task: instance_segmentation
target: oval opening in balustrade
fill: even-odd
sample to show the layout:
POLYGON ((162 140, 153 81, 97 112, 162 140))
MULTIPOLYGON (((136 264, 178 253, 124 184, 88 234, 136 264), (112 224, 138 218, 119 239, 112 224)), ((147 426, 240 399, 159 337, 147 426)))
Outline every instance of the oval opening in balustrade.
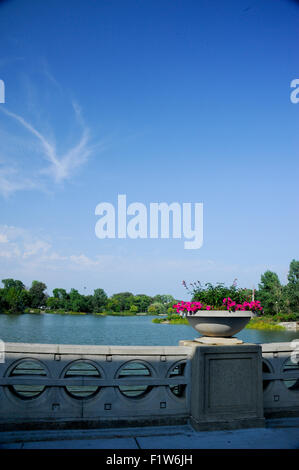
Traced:
POLYGON ((290 356, 284 364, 283 369, 283 373, 290 373, 291 377, 292 375, 293 377, 286 379, 282 380, 287 388, 291 391, 299 392, 299 366, 298 362, 296 363, 290 356))
MULTIPOLYGON (((117 378, 125 380, 130 379, 142 378, 151 376, 151 370, 142 362, 132 361, 124 364, 120 369, 117 375, 117 378)), ((152 390, 153 386, 133 384, 131 385, 125 385, 119 386, 120 392, 125 396, 129 398, 143 398, 152 390)))
MULTIPOLYGON (((271 371, 270 367, 264 359, 262 362, 262 372, 265 373, 271 373, 271 371)), ((263 391, 265 391, 269 386, 271 382, 271 380, 268 380, 264 378, 263 381, 263 391)))
POLYGON ((24 359, 17 364, 12 370, 9 375, 11 377, 16 377, 20 378, 20 384, 11 385, 7 388, 15 395, 24 400, 28 400, 36 398, 41 395, 46 388, 45 386, 36 384, 29 385, 27 384, 22 384, 22 379, 32 379, 33 383, 35 378, 40 377, 44 377, 48 375, 45 368, 39 361, 32 359, 24 359))
MULTIPOLYGON (((175 365, 170 371, 168 375, 168 377, 173 378, 183 377, 185 372, 186 362, 187 361, 185 361, 175 365)), ((181 384, 183 385, 179 385, 169 386, 170 391, 177 397, 181 398, 185 397, 186 389, 186 384, 181 384)))
POLYGON ((70 379, 75 379, 79 383, 65 386, 65 389, 70 396, 80 400, 90 398, 94 396, 99 392, 100 388, 99 386, 90 384, 80 385, 80 379, 86 380, 94 378, 101 378, 101 375, 99 371, 94 365, 89 362, 85 361, 76 361, 70 365, 65 373, 64 377, 70 379))

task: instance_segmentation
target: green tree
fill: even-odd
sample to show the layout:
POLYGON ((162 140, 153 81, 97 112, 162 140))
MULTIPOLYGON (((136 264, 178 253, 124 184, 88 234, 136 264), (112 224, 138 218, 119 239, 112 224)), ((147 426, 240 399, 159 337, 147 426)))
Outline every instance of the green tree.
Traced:
POLYGON ((18 314, 20 313, 24 313, 24 311, 29 302, 28 293, 24 290, 18 289, 14 287, 10 287, 5 293, 4 299, 8 307, 8 313, 18 314))
POLYGON ((110 310, 116 312, 120 312, 121 310, 121 305, 118 299, 114 298, 109 298, 107 302, 107 310, 110 310))
POLYGON ((20 281, 9 278, 2 280, 4 287, 2 290, 2 305, 8 313, 24 313, 25 308, 30 305, 30 299, 28 291, 26 291, 24 284, 20 281))
POLYGON ((130 312, 137 313, 138 311, 138 307, 135 305, 131 305, 130 310, 130 312))
POLYGON ((66 291, 65 289, 61 288, 56 288, 54 289, 53 290, 53 297, 58 300, 57 301, 56 303, 57 307, 56 308, 67 310, 71 310, 70 300, 70 296, 66 291))
POLYGON ((93 301, 94 303, 94 299, 93 295, 87 295, 86 297, 85 295, 86 308, 86 312, 91 313, 94 311, 94 306, 93 301))
POLYGON ((70 299, 69 302, 71 311, 78 312, 85 312, 86 310, 86 302, 85 297, 78 292, 78 290, 72 288, 69 295, 70 299))
POLYGON ((56 288, 54 289, 53 290, 53 296, 58 299, 64 300, 68 299, 68 295, 65 289, 61 288, 56 288))
POLYGON ((123 292, 115 294, 108 300, 115 301, 119 306, 120 310, 115 310, 113 309, 111 310, 118 311, 130 310, 130 306, 132 305, 134 300, 134 296, 132 293, 128 292, 123 292))
POLYGON ((53 296, 54 297, 48 297, 46 301, 46 306, 51 310, 57 310, 61 308, 60 303, 61 305, 61 303, 60 299, 57 298, 53 296))
POLYGON ((159 302, 153 302, 148 308, 148 313, 153 315, 164 314, 167 312, 167 309, 165 305, 159 302))
POLYGON ((7 278, 9 279, 3 279, 2 282, 4 285, 4 289, 7 290, 11 288, 15 288, 16 289, 21 290, 25 289, 25 285, 19 280, 15 280, 11 278, 7 278))
POLYGON ((2 288, 0 288, 0 313, 4 313, 8 310, 8 306, 7 302, 5 298, 5 290, 2 288))
POLYGON ((264 313, 267 314, 274 315, 283 311, 285 306, 283 292, 283 288, 281 284, 277 274, 269 270, 261 275, 261 281, 258 286, 258 291, 256 296, 258 300, 260 300, 264 310, 264 313))
POLYGON ((295 312, 299 312, 299 262, 294 259, 293 259, 290 264, 288 276, 288 283, 286 289, 286 294, 289 301, 290 309, 291 309, 295 312))
POLYGON ((131 306, 134 305, 137 309, 138 312, 146 312, 149 306, 153 301, 152 297, 148 296, 144 294, 140 294, 133 297, 131 306))
POLYGON ((93 301, 93 311, 97 313, 103 311, 104 308, 106 307, 108 298, 106 293, 103 289, 99 288, 94 290, 93 301))
POLYGON ((153 302, 157 302, 162 303, 162 304, 168 306, 166 307, 171 307, 172 305, 176 303, 176 301, 172 295, 161 295, 159 294, 155 296, 154 295, 153 302))
POLYGON ((38 308, 42 306, 45 306, 47 301, 47 296, 45 292, 44 292, 47 288, 47 286, 43 283, 36 280, 32 282, 32 286, 29 290, 30 302, 30 306, 33 308, 38 308))

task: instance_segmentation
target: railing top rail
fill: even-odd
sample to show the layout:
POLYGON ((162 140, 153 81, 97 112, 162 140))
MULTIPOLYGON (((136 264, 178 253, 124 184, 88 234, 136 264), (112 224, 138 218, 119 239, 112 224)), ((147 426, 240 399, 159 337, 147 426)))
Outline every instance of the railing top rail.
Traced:
MULTIPOLYGON (((267 343, 261 344, 262 348, 262 352, 285 352, 289 352, 294 350, 294 346, 292 346, 291 342, 282 342, 280 343, 267 343)), ((297 341, 298 341, 299 344, 299 338, 297 341)))
MULTIPOLYGON (((134 355, 138 356, 142 355, 153 356, 159 355, 172 356, 183 355, 190 356, 193 350, 193 346, 134 346, 104 345, 56 344, 7 342, 5 342, 5 351, 8 353, 28 353, 51 354, 77 354, 100 355, 134 355)), ((290 342, 281 342, 279 343, 265 343, 260 345, 263 353, 272 352, 291 352, 294 348, 290 342)))
POLYGON ((161 355, 170 356, 189 356, 192 352, 192 348, 187 346, 129 346, 107 345, 79 345, 57 344, 25 343, 13 343, 7 342, 5 345, 5 353, 28 353, 51 354, 72 354, 101 355, 112 355, 153 356, 161 355))

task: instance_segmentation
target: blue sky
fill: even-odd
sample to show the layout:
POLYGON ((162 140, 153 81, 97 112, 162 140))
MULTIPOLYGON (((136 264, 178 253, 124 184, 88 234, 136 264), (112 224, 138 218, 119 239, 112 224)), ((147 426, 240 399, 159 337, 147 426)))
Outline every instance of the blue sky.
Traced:
POLYGON ((14 277, 30 285, 33 279, 45 281, 49 294, 54 287, 76 288, 83 293, 102 286, 109 295, 123 291, 148 294, 169 293, 178 298, 187 298, 181 280, 231 284, 236 277, 241 287, 257 286, 261 275, 267 268, 276 271, 284 284, 291 259, 298 259, 298 148, 299 105, 290 101, 290 82, 299 77, 298 45, 299 35, 299 7, 297 2, 288 0, 240 0, 236 1, 180 0, 129 0, 67 1, 7 0, 0 3, 0 78, 5 84, 5 102, 0 107, 0 279, 14 277), (167 239, 98 239, 95 235, 95 208, 99 202, 109 202, 117 206, 117 194, 126 194, 128 203, 139 201, 147 206, 152 202, 202 202, 204 206, 204 244, 199 250, 185 250, 183 240, 167 239))

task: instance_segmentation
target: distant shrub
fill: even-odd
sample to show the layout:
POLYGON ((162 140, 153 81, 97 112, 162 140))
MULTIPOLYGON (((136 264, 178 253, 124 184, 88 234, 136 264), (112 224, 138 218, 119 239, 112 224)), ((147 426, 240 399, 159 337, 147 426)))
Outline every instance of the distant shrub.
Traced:
POLYGON ((134 316, 136 313, 129 310, 125 311, 116 312, 112 310, 106 310, 106 311, 99 313, 94 313, 94 314, 102 316, 134 316))
POLYGON ((148 309, 148 313, 153 315, 164 314, 165 314, 167 310, 165 306, 160 302, 155 302, 150 305, 149 305, 148 309))
POLYGON ((297 313, 280 313, 276 315, 272 318, 280 322, 286 322, 299 321, 299 314, 297 313))
POLYGON ((27 307, 24 311, 24 313, 31 313, 38 314, 42 313, 39 311, 41 310, 37 308, 33 308, 27 307))
POLYGON ((130 312, 135 313, 139 312, 138 311, 138 307, 135 305, 131 305, 130 308, 130 312))

